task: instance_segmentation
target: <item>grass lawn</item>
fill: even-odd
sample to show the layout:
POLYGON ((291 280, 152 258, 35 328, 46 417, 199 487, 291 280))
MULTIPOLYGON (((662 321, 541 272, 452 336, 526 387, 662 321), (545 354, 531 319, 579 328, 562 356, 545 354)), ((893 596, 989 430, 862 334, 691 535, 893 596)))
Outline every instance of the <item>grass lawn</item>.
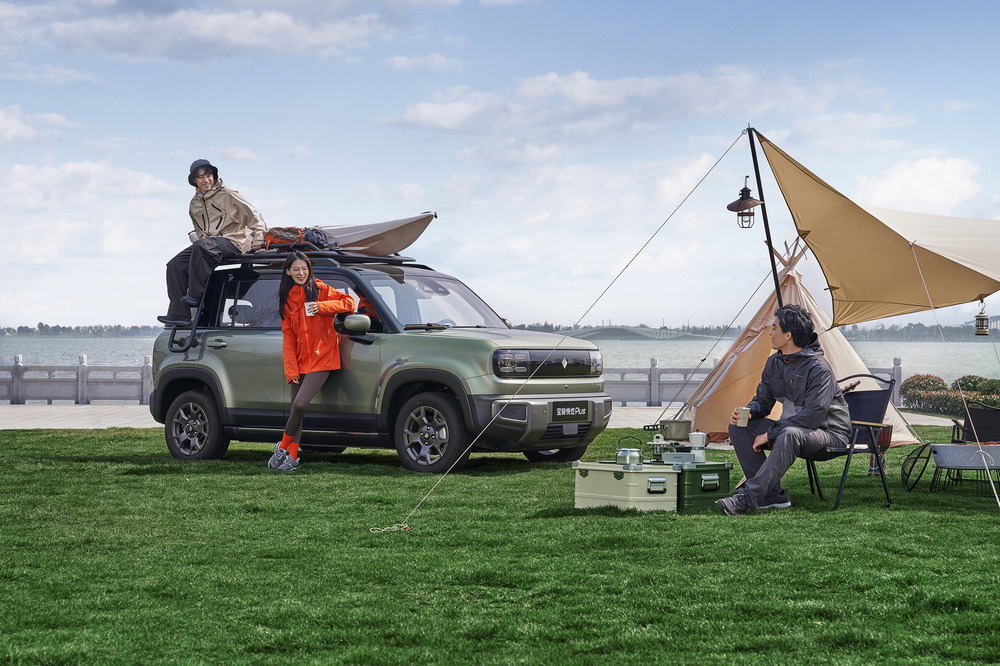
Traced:
MULTIPOLYGON (((711 509, 689 514, 574 508, 574 476, 569 464, 529 464, 521 455, 474 455, 464 471, 446 477, 408 520, 411 531, 370 532, 403 521, 440 478, 403 471, 393 452, 350 450, 340 455, 305 455, 301 470, 285 476, 266 470, 269 446, 234 443, 225 460, 191 465, 170 459, 158 430, 115 429, 95 431, 0 431, 0 663, 296 663, 428 663, 927 664, 1000 663, 1000 507, 966 486, 928 493, 933 464, 913 492, 902 491, 898 468, 910 447, 889 452, 893 506, 886 509, 880 481, 867 476, 867 456, 857 462, 839 510, 830 510, 843 462, 819 464, 829 503, 810 495, 804 464, 798 462, 785 477, 794 508, 730 519, 711 509)), ((608 459, 627 434, 648 440, 648 432, 621 429, 605 432, 584 459, 608 459)), ((925 438, 946 442, 951 428, 917 428, 925 438)), ((708 451, 709 460, 736 460, 730 452, 708 451)))

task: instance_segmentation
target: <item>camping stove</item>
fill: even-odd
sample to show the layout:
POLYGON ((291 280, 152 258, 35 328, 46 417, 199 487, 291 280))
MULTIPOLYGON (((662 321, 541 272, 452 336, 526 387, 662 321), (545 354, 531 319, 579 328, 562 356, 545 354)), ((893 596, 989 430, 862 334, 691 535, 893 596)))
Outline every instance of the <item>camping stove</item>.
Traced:
POLYGON ((669 440, 664 438, 661 434, 657 434, 649 444, 649 448, 651 453, 648 463, 652 464, 665 463, 667 464, 695 462, 696 454, 692 451, 692 447, 687 443, 682 444, 679 440, 669 440))

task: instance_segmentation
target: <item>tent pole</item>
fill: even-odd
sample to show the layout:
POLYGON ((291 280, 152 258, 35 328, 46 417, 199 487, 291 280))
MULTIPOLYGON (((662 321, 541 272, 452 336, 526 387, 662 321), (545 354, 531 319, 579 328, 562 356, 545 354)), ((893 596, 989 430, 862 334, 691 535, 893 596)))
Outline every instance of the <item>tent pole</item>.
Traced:
POLYGON ((761 201, 760 208, 765 231, 766 241, 773 277, 777 302, 779 308, 783 305, 771 237, 762 188, 762 183, 758 163, 754 139, 754 128, 748 128, 748 134, 757 187, 758 197, 761 201))

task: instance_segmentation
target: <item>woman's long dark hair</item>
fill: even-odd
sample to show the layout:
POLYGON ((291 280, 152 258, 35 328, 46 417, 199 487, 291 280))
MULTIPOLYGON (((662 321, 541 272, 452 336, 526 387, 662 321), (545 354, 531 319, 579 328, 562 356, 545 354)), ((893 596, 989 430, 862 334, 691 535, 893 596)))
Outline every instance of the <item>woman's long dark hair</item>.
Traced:
POLYGON ((305 291, 305 297, 307 302, 314 301, 318 298, 318 289, 313 272, 311 261, 305 254, 299 251, 291 251, 284 263, 279 288, 279 311, 281 319, 284 319, 285 313, 285 308, 289 293, 295 282, 288 273, 291 266, 296 260, 302 260, 306 262, 309 268, 308 278, 303 286, 305 291))

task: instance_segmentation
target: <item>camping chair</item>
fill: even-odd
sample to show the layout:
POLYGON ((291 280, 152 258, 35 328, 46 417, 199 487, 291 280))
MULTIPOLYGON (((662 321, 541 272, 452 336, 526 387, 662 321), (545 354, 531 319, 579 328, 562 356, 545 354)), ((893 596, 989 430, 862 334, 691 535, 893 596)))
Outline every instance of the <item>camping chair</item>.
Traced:
POLYGON ((806 461, 811 491, 819 495, 820 499, 825 501, 820 485, 815 462, 846 456, 846 460, 834 508, 839 506, 853 455, 857 452, 871 454, 876 461, 876 466, 882 481, 887 501, 887 506, 892 504, 879 443, 883 431, 891 432, 891 426, 883 422, 890 400, 895 380, 891 378, 887 379, 869 374, 856 374, 840 379, 838 383, 857 378, 872 378, 886 387, 873 390, 855 390, 844 393, 851 417, 852 432, 849 442, 843 446, 831 446, 809 456, 802 456, 806 461))
POLYGON ((951 441, 957 443, 995 441, 1000 441, 1000 408, 988 405, 978 401, 969 401, 966 406, 966 416, 964 424, 953 418, 954 426, 951 441))

